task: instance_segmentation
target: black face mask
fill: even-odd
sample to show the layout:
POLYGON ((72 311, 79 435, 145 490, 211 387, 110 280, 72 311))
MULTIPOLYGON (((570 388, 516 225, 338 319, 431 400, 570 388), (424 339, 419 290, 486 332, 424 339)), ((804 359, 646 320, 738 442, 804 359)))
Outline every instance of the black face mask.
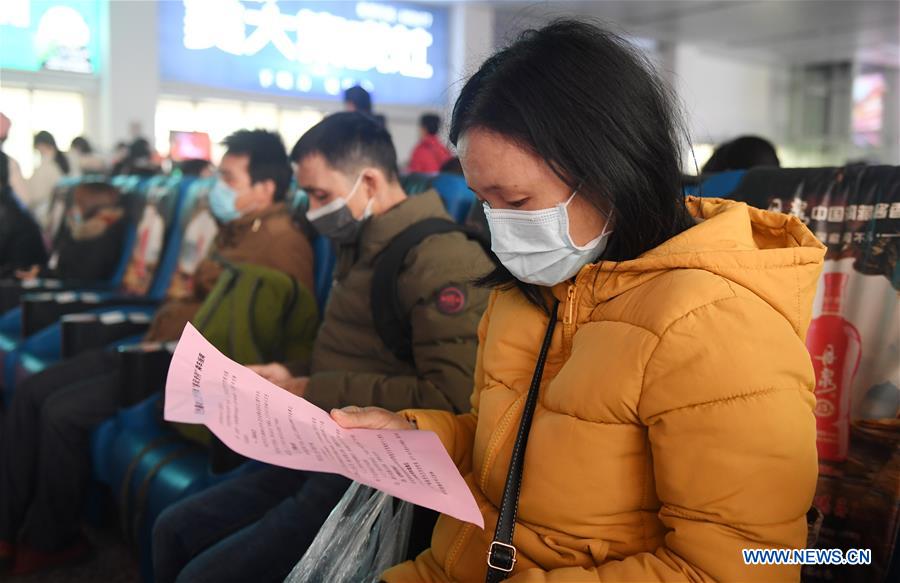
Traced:
POLYGON ((307 218, 318 233, 338 244, 349 244, 357 241, 362 227, 371 214, 371 199, 361 219, 355 218, 346 203, 355 196, 362 177, 361 174, 346 198, 337 198, 320 208, 307 212, 307 218))
MULTIPOLYGON (((312 217, 307 214, 311 224, 320 235, 324 236, 338 244, 349 244, 357 241, 365 219, 356 219, 344 203, 337 208, 320 215, 316 214, 312 217)), ((325 210, 328 205, 317 210, 325 210)))

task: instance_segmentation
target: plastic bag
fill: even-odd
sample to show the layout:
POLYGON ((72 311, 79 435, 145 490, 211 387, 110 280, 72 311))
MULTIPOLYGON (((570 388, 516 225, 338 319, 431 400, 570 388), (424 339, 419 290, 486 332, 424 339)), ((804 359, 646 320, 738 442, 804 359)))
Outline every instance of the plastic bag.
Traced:
POLYGON ((284 581, 288 583, 377 583, 385 570, 403 561, 406 556, 412 520, 412 504, 396 499, 385 493, 354 482, 331 513, 307 551, 284 581))

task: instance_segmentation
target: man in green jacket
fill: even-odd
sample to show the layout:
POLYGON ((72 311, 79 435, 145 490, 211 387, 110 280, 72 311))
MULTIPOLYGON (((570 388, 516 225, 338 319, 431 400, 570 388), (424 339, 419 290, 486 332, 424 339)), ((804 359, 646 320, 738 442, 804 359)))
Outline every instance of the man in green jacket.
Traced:
MULTIPOLYGON (((396 347, 387 347, 376 328, 371 299, 374 269, 380 253, 400 234, 426 218, 450 220, 436 191, 408 197, 400 184, 395 150, 389 133, 374 118, 353 111, 331 115, 303 135, 292 151, 298 183, 309 196, 309 219, 315 229, 334 243, 339 253, 331 292, 310 363, 269 364, 253 368, 263 377, 326 410, 349 405, 383 407, 394 411, 409 408, 438 408, 459 413, 468 410, 473 377, 478 325, 489 292, 470 283, 494 268, 481 246, 458 231, 430 235, 408 251, 397 281, 397 301, 408 322, 410 354, 398 357, 396 347)), ((339 476, 267 467, 193 496, 166 511, 158 520, 154 531, 154 566, 156 581, 283 580, 311 542, 350 482, 339 476)), ((429 540, 410 542, 424 548, 429 540)))

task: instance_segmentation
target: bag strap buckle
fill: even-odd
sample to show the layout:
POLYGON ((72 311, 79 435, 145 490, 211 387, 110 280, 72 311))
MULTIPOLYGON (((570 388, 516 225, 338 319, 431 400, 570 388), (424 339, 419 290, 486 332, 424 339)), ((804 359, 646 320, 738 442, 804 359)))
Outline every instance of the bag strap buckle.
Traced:
POLYGON ((490 568, 507 573, 512 572, 517 560, 517 550, 513 545, 504 543, 494 540, 491 544, 487 553, 487 563, 490 568), (510 556, 498 556, 495 552, 498 547, 512 552, 510 556), (506 565, 508 562, 508 568, 506 565))

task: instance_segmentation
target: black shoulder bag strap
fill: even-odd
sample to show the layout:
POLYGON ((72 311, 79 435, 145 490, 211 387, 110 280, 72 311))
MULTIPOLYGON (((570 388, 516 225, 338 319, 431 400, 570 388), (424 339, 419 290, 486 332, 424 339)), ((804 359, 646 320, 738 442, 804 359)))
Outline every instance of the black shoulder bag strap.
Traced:
POLYGON ((398 279, 409 251, 431 235, 459 232, 489 248, 489 244, 477 233, 447 219, 431 218, 413 224, 392 239, 375 259, 370 298, 370 302, 375 328, 381 340, 399 360, 412 363, 413 357, 412 350, 411 325, 399 299, 398 279))
POLYGON ((9 172, 9 164, 7 155, 4 152, 0 151, 0 190, 6 189, 9 185, 9 181, 10 177, 9 172))
POLYGON ((511 457, 494 537, 487 554, 488 570, 485 583, 497 583, 506 579, 512 571, 517 561, 517 550, 512 544, 523 472, 526 446, 537 401, 545 363, 557 321, 559 301, 555 301, 552 307, 549 321, 535 368, 511 457))

